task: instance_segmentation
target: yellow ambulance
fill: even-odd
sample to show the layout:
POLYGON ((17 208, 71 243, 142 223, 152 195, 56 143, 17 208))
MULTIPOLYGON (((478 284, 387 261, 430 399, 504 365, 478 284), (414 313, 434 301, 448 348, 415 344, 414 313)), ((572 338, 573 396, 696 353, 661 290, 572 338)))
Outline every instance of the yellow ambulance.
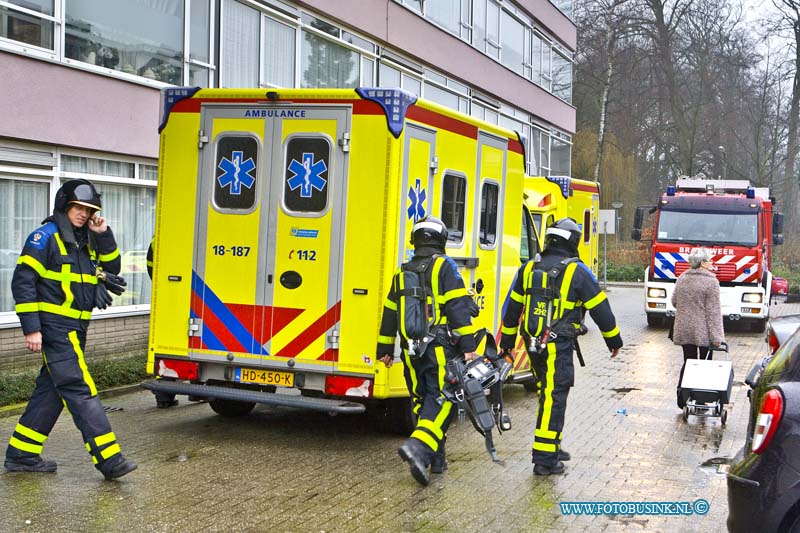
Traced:
MULTIPOLYGON (((562 176, 525 176, 524 197, 532 218, 539 241, 540 248, 544 247, 545 229, 563 217, 572 217, 583 231, 583 237, 579 243, 578 247, 581 260, 597 275, 599 258, 598 249, 599 183, 562 176)), ((514 352, 514 368, 508 379, 508 383, 522 383, 527 390, 535 391, 537 386, 532 373, 529 360, 521 336, 514 352)))
POLYGON ((414 423, 400 363, 388 369, 374 360, 382 306, 395 268, 411 257, 410 231, 415 221, 431 213, 449 226, 448 254, 455 259, 481 310, 477 325, 499 333, 503 309, 516 269, 539 249, 534 226, 524 202, 524 148, 518 134, 421 99, 400 89, 220 89, 168 88, 163 90, 153 288, 147 370, 158 378, 144 385, 154 391, 208 399, 213 410, 228 417, 246 414, 258 403, 298 407, 333 413, 357 413, 374 408, 386 412, 388 424, 399 432, 409 432, 414 423))
POLYGON ((525 176, 525 198, 540 240, 540 247, 544 245, 545 229, 563 217, 572 217, 583 230, 583 237, 579 245, 580 258, 597 275, 599 259, 598 252, 599 183, 565 176, 525 176))

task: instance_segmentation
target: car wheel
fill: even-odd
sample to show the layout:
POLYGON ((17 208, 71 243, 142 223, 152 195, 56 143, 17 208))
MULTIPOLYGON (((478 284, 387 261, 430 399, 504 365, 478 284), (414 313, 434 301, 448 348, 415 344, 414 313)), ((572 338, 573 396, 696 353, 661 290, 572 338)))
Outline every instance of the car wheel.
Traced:
POLYGON ((241 417, 250 413, 255 406, 255 402, 242 402, 229 400, 215 399, 209 400, 209 404, 213 411, 225 417, 241 417))
POLYGON ((754 333, 764 333, 766 325, 766 319, 759 320, 755 320, 750 323, 750 331, 754 333))

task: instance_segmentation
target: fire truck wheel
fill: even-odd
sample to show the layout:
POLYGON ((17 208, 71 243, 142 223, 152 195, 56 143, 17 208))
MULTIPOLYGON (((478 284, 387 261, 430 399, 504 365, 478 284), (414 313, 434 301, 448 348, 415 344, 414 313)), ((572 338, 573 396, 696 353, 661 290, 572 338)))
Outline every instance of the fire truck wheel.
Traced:
POLYGON ((225 417, 239 417, 244 416, 251 412, 255 406, 255 402, 243 402, 218 399, 209 400, 209 404, 213 411, 225 417))
POLYGON ((647 322, 649 327, 664 327, 664 322, 663 318, 651 313, 647 313, 647 322))

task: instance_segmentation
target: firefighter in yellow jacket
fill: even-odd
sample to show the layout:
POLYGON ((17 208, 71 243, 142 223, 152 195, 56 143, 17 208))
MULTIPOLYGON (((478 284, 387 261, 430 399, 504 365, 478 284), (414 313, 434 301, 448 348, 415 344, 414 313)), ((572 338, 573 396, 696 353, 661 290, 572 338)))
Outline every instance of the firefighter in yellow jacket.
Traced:
POLYGON ((40 456, 43 446, 65 405, 79 430, 95 466, 108 479, 119 478, 138 467, 123 457, 84 359, 84 348, 92 310, 95 306, 104 308, 112 302, 108 290, 120 295, 124 290, 124 280, 116 275, 120 269, 120 253, 113 234, 104 217, 97 215, 102 206, 99 194, 90 182, 81 179, 66 181, 57 192, 53 214, 27 238, 12 278, 12 291, 28 351, 42 352, 43 363, 34 391, 8 445, 4 465, 7 470, 21 472, 55 472, 57 464, 40 456))
POLYGON ((469 296, 453 259, 445 255, 447 228, 441 220, 430 216, 417 221, 412 230, 411 242, 415 249, 414 257, 393 276, 392 284, 384 306, 377 349, 377 359, 389 367, 393 364, 396 336, 399 331, 406 383, 413 400, 417 421, 416 428, 397 452, 409 465, 411 474, 421 485, 428 485, 430 481, 428 466, 432 473, 442 473, 446 468, 444 445, 448 426, 452 417, 453 405, 442 393, 447 359, 464 356, 468 359, 475 357, 476 340, 471 318, 476 315, 477 307, 469 296), (430 307, 435 320, 428 343, 421 345, 406 336, 407 329, 402 322, 404 314, 400 308, 404 290, 402 270, 411 267, 422 273, 426 287, 430 289, 430 307))
POLYGON ((532 260, 523 265, 517 273, 503 319, 501 347, 507 353, 515 346, 520 316, 524 309, 525 315, 520 326, 539 388, 538 414, 532 453, 535 475, 561 474, 564 470, 563 462, 570 459, 570 454, 560 448, 568 391, 574 384, 573 352, 578 335, 585 330, 582 322, 584 311, 588 310, 600 330, 612 357, 616 356, 623 343, 609 303, 590 269, 578 259, 578 244, 583 232, 572 218, 563 218, 546 230, 545 249, 539 261, 532 260), (552 322, 543 325, 550 309, 552 322), (552 274, 550 284, 546 283, 548 274, 552 274))

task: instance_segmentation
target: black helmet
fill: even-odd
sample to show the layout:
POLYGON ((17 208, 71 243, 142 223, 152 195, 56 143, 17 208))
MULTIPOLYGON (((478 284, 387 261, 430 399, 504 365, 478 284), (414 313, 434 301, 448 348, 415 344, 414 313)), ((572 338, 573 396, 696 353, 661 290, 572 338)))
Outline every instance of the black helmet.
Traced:
POLYGON ((555 246, 573 252, 577 257, 578 251, 578 245, 582 235, 582 231, 574 219, 567 217, 557 221, 546 230, 545 235, 545 247, 555 246))
POLYGON ((418 221, 413 227, 411 237, 411 243, 414 247, 429 246, 435 246, 444 249, 447 241, 448 233, 447 228, 441 220, 432 216, 426 216, 418 221))
POLYGON ((102 209, 101 195, 97 191, 92 183, 84 179, 73 179, 64 183, 56 193, 55 203, 54 207, 56 211, 66 212, 68 205, 73 203, 86 206, 98 211, 102 209))

